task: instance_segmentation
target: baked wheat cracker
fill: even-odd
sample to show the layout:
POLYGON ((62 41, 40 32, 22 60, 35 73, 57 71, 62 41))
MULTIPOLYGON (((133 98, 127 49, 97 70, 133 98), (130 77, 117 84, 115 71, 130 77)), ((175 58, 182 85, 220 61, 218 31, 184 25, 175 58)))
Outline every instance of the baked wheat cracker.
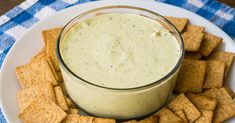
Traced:
POLYGON ((23 89, 26 88, 34 86, 38 84, 46 83, 50 83, 54 86, 58 84, 50 67, 47 61, 45 60, 40 60, 37 62, 33 62, 16 68, 16 73, 18 80, 19 78, 20 84, 23 89))
POLYGON ((188 23, 188 19, 186 18, 182 18, 167 16, 163 16, 168 20, 176 27, 179 32, 182 32, 187 25, 188 23))
POLYGON ((179 110, 175 112, 174 112, 177 116, 181 118, 185 123, 188 123, 188 120, 183 110, 179 110))
POLYGON ((217 60, 225 62, 225 76, 226 76, 231 66, 235 55, 234 54, 234 53, 222 51, 216 51, 214 52, 206 59, 211 60, 217 60))
POLYGON ((79 118, 79 122, 77 123, 93 123, 94 117, 88 116, 80 116, 79 118))
POLYGON ((58 75, 57 74, 57 73, 54 68, 53 65, 48 62, 49 60, 46 55, 45 51, 43 50, 41 51, 35 56, 31 59, 31 62, 37 62, 41 60, 46 60, 48 63, 50 67, 52 72, 53 72, 54 78, 55 76, 56 81, 61 82, 61 77, 60 79, 58 75))
POLYGON ((208 56, 221 44, 222 40, 222 38, 216 36, 208 33, 205 33, 204 38, 203 36, 203 40, 202 42, 199 50, 200 54, 201 54, 206 57, 207 56, 208 56))
POLYGON ((52 85, 48 83, 44 83, 44 84, 37 85, 32 87, 27 88, 22 90, 17 93, 17 98, 18 104, 20 111, 21 112, 37 98, 43 95, 43 96, 47 96, 48 97, 54 101, 55 101, 55 97, 54 92, 52 85))
POLYGON ((185 59, 187 59, 198 60, 202 57, 200 53, 196 52, 186 52, 184 58, 185 59))
POLYGON ((225 63, 220 61, 207 61, 206 75, 203 87, 205 89, 214 88, 218 88, 223 86, 224 77, 225 69, 225 63))
POLYGON ((222 87, 223 88, 217 88, 211 89, 201 94, 203 94, 203 95, 208 97, 211 98, 215 98, 217 101, 217 106, 214 113, 213 122, 215 123, 219 123, 229 119, 230 118, 234 117, 235 115, 235 103, 231 96, 229 94, 226 90, 226 89, 222 87))
POLYGON ((188 99, 200 110, 203 110, 214 111, 216 107, 217 103, 216 99, 207 97, 199 94, 187 94, 188 99))
POLYGON ((234 98, 235 96, 235 91, 230 88, 231 87, 225 86, 223 87, 225 88, 232 98, 234 98))
POLYGON ((68 97, 66 97, 66 102, 68 106, 68 107, 72 108, 76 108, 77 107, 75 103, 68 97))
POLYGON ((105 118, 94 118, 94 119, 93 123, 115 123, 117 122, 113 119, 105 118))
POLYGON ((202 114, 195 122, 196 123, 212 123, 213 115, 214 115, 214 111, 216 107, 217 103, 216 99, 206 97, 206 96, 195 94, 188 94, 187 96, 190 101, 197 107, 202 114))
POLYGON ((194 93, 198 93, 202 92, 204 79, 205 77, 206 67, 206 63, 205 61, 197 60, 193 60, 185 59, 183 62, 183 63, 179 72, 178 77, 176 81, 176 84, 174 90, 177 93, 190 93, 190 92, 194 93))
POLYGON ((68 106, 64 95, 60 86, 56 86, 58 87, 54 87, 55 94, 56 100, 57 105, 58 105, 65 111, 69 110, 68 109, 68 106))
POLYGON ((80 116, 76 114, 68 114, 64 120, 63 123, 79 123, 79 120, 80 116))
POLYGON ((67 111, 68 114, 79 114, 79 109, 77 108, 69 108, 67 111))
POLYGON ((60 107, 56 105, 54 101, 49 98, 45 96, 40 96, 31 103, 24 111, 19 114, 19 118, 25 123, 58 123, 62 121, 66 116, 66 114, 60 107))
POLYGON ((124 123, 159 123, 157 122, 161 123, 159 121, 159 117, 155 115, 156 116, 152 116, 145 119, 139 121, 135 120, 125 121, 127 122, 121 122, 124 123))
POLYGON ((194 122, 197 123, 212 123, 213 119, 214 112, 213 111, 203 110, 201 111, 202 115, 194 122))
POLYGON ((46 54, 47 56, 50 60, 54 67, 55 67, 56 71, 60 71, 60 69, 56 56, 56 43, 60 33, 63 28, 61 27, 57 28, 56 28, 48 30, 44 30, 42 33, 46 47, 46 54))
POLYGON ((155 115, 159 116, 159 123, 184 123, 184 121, 170 110, 167 108, 165 107, 161 109, 156 113, 155 114, 155 115))
POLYGON ((204 33, 195 33, 189 32, 185 32, 181 34, 181 35, 183 39, 185 50, 186 51, 191 52, 195 52, 199 51, 199 49, 201 45, 204 35, 204 33))
POLYGON ((194 122, 197 118, 199 118, 201 114, 199 110, 194 106, 184 94, 182 94, 178 95, 173 101, 172 100, 168 106, 168 108, 174 112, 181 110, 183 110, 184 111, 186 116, 190 123, 194 122))
POLYGON ((185 29, 184 31, 186 32, 195 33, 200 33, 204 32, 205 28, 205 27, 198 26, 196 25, 188 24, 185 29))

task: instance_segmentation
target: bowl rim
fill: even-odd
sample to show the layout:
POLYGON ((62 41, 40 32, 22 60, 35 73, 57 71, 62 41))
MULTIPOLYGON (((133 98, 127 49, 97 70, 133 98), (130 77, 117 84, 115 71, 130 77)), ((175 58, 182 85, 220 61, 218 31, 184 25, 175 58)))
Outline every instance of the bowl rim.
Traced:
POLYGON ((110 90, 119 90, 119 91, 123 90, 128 91, 126 90, 131 90, 142 89, 148 87, 152 87, 163 82, 173 75, 180 67, 183 61, 184 55, 185 50, 184 45, 183 39, 180 34, 176 27, 169 21, 163 16, 157 13, 147 9, 139 7, 124 5, 114 5, 110 6, 106 6, 100 7, 93 9, 87 11, 80 14, 76 16, 72 19, 63 27, 61 32, 60 33, 56 43, 56 56, 61 67, 66 72, 70 75, 70 74, 76 78, 76 79, 80 79, 83 82, 91 86, 96 87, 103 89, 110 90), (170 71, 170 72, 165 75, 161 78, 155 81, 145 85, 136 87, 126 88, 119 88, 107 87, 92 83, 82 78, 78 75, 73 72, 66 64, 63 59, 61 55, 60 48, 60 44, 62 36, 65 32, 67 26, 78 19, 83 17, 84 16, 92 13, 98 11, 108 9, 113 9, 116 8, 132 9, 144 11, 150 13, 154 15, 160 19, 165 22, 170 26, 172 27, 174 32, 176 32, 177 36, 180 40, 180 48, 179 46, 180 53, 179 58, 175 66, 170 71))

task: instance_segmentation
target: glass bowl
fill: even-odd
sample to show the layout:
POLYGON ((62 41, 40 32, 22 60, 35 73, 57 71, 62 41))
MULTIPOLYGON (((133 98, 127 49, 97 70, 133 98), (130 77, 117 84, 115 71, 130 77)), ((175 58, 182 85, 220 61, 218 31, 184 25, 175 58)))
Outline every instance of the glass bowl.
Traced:
POLYGON ((129 119, 141 117, 145 116, 154 112, 163 106, 171 95, 174 87, 178 72, 182 63, 183 58, 184 54, 184 48, 181 36, 175 27, 166 19, 162 16, 156 13, 146 9, 137 7, 129 6, 106 6, 99 8, 82 13, 73 19, 65 26, 58 39, 57 46, 57 56, 67 91, 69 95, 76 104, 82 109, 86 112, 95 116, 112 118, 121 119, 129 119), (101 15, 99 14, 112 13, 135 14, 140 15, 152 19, 158 22, 174 36, 177 41, 179 48, 179 57, 176 65, 172 68, 170 72, 158 80, 149 84, 142 86, 130 88, 112 88, 95 84, 94 82, 90 82, 82 78, 78 75, 73 72, 64 61, 63 57, 61 54, 64 40, 63 38, 75 24, 82 22, 87 19, 91 17, 101 15))

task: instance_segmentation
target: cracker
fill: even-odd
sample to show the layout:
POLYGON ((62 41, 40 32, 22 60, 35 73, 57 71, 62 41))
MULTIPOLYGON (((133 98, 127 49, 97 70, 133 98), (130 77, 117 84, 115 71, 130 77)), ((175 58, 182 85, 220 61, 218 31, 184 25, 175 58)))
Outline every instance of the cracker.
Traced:
POLYGON ((188 99, 200 110, 203 110, 214 111, 214 110, 216 107, 217 103, 216 99, 211 98, 198 94, 187 94, 188 99))
POLYGON ((28 88, 22 90, 17 93, 17 98, 18 104, 20 111, 21 112, 37 98, 43 95, 43 96, 47 96, 48 97, 54 101, 55 101, 55 97, 53 88, 50 83, 46 83, 38 85, 28 88))
POLYGON ((135 120, 125 121, 127 122, 121 122, 124 123, 158 123, 159 121, 158 122, 159 118, 159 117, 155 115, 156 116, 152 116, 145 119, 139 121, 135 120))
POLYGON ((190 92, 194 93, 198 93, 202 92, 204 79, 205 77, 206 67, 206 63, 205 61, 197 60, 193 60, 185 59, 183 62, 183 63, 179 72, 175 87, 174 91, 177 93, 190 93, 190 92))
POLYGON ((167 16, 163 16, 168 20, 176 27, 179 32, 182 32, 187 25, 188 21, 188 19, 186 18, 182 18, 167 16))
POLYGON ((230 88, 231 87, 225 86, 223 87, 225 88, 232 98, 234 98, 235 96, 235 91, 230 88))
POLYGON ((25 123, 58 123, 62 121, 66 116, 66 114, 60 107, 56 105, 54 101, 49 98, 45 96, 40 96, 31 103, 23 112, 19 114, 19 118, 25 123))
POLYGON ((188 24, 185 29, 185 32, 196 33, 200 33, 204 32, 205 28, 205 27, 198 26, 196 25, 188 24))
POLYGON ((215 88, 222 87, 224 79, 225 67, 225 63, 220 61, 207 61, 206 75, 203 87, 204 89, 215 88))
POLYGON ((185 32, 180 36, 182 36, 184 44, 185 50, 186 51, 193 52, 195 52, 199 51, 204 35, 204 33, 195 33, 189 32, 185 32))
POLYGON ((198 109, 194 106, 184 94, 181 94, 179 95, 171 102, 170 103, 168 106, 168 108, 174 112, 181 110, 183 110, 184 111, 186 116, 190 123, 194 122, 197 118, 199 118, 201 114, 198 109))
POLYGON ((155 113, 158 117, 159 115, 159 122, 162 123, 183 123, 184 121, 171 111, 167 108, 165 107, 161 109, 156 113, 155 113))
POLYGON ((235 116, 235 103, 231 96, 229 94, 226 90, 225 88, 213 88, 215 89, 211 89, 203 93, 203 95, 208 97, 211 98, 215 98, 217 101, 217 106, 214 113, 213 122, 217 123, 222 122, 229 119, 229 118, 233 118, 231 117, 235 116))
POLYGON ((201 113, 202 115, 194 122, 197 123, 212 123, 214 112, 212 111, 202 110, 201 113))
POLYGON ((66 89, 65 84, 66 83, 63 82, 59 83, 59 85, 61 88, 64 95, 68 96, 68 93, 66 89))
MULTIPOLYGON (((63 122, 64 123, 79 123, 79 120, 80 116, 76 114, 68 114, 63 122)), ((91 123, 92 123, 92 122, 91 121, 91 123)))
POLYGON ((185 123, 188 123, 188 120, 183 110, 179 110, 175 112, 174 112, 177 116, 181 118, 185 123))
MULTIPOLYGON (((47 57, 46 58, 46 54, 45 51, 40 51, 39 54, 36 55, 36 56, 31 59, 31 62, 37 62, 41 60, 47 60, 48 63, 49 63, 48 60, 49 61, 47 57)), ((54 68, 53 65, 49 64, 49 65, 51 69, 52 73, 53 71, 54 78, 55 76, 56 81, 60 82, 61 80, 62 79, 58 77, 57 73, 54 68)))
POLYGON ((60 86, 56 86, 58 87, 54 87, 55 95, 56 98, 56 102, 63 110, 67 111, 68 110, 68 106, 64 95, 60 86))
POLYGON ((59 82, 63 82, 63 78, 62 73, 57 71, 56 74, 58 76, 58 80, 59 82))
POLYGON ((222 38, 216 36, 208 33, 205 33, 204 37, 199 50, 200 54, 201 54, 206 57, 207 56, 208 56, 221 44, 222 40, 222 38))
POLYGON ((117 122, 113 119, 105 118, 94 118, 94 119, 93 123, 115 123, 117 122))
POLYGON ((208 57, 208 60, 217 60, 225 62, 225 76, 226 76, 232 64, 234 57, 234 53, 222 51, 217 51, 213 53, 208 57))
POLYGON ((76 105, 70 98, 66 97, 66 102, 68 106, 68 107, 72 108, 76 108, 77 106, 76 105))
POLYGON ((46 54, 47 56, 51 61, 56 70, 56 71, 60 71, 59 65, 57 59, 56 54, 55 50, 56 52, 56 46, 57 38, 58 38, 60 33, 63 28, 61 27, 57 28, 56 28, 48 30, 44 30, 42 33, 44 40, 44 41, 46 45, 46 54))
POLYGON ((79 109, 75 108, 69 108, 67 111, 68 114, 79 114, 79 109))
POLYGON ((93 123, 94 117, 88 116, 80 116, 79 118, 79 122, 77 123, 93 123))
POLYGON ((186 52, 184 58, 185 59, 187 59, 198 60, 202 57, 200 53, 196 52, 186 52))
POLYGON ((54 86, 58 84, 50 67, 47 61, 45 60, 40 60, 37 62, 33 62, 16 68, 16 73, 18 80, 19 78, 20 84, 23 89, 26 88, 34 86, 38 84, 46 83, 50 83, 54 86))

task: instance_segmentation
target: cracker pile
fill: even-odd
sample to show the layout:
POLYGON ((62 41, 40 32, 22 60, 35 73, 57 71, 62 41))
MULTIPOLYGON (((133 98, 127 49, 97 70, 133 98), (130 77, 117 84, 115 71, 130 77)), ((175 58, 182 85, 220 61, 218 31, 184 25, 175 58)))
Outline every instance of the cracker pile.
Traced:
POLYGON ((218 37, 207 32, 205 32, 205 28, 198 26, 190 24, 187 18, 165 17, 170 21, 171 21, 180 32, 184 42, 185 48, 185 57, 182 65, 175 85, 174 93, 179 95, 170 102, 166 106, 156 113, 159 117, 159 122, 165 123, 169 122, 192 123, 218 123, 223 122, 235 116, 235 103, 233 99, 234 93, 224 82, 227 75, 232 64, 235 54, 228 52, 215 50, 222 42, 222 38, 218 37), (176 116, 182 120, 180 121, 176 118, 171 118, 173 117, 172 112, 176 116), (165 118, 167 115, 171 115, 171 117, 165 118), (165 121, 166 118, 169 121, 165 121), (164 112, 168 112, 167 114, 164 112))
POLYGON ((19 114, 19 118, 25 123, 60 123, 58 122, 67 123, 113 123, 117 122, 113 119, 109 119, 99 118, 84 116, 80 116, 78 107, 74 103, 68 96, 65 87, 61 73, 56 56, 55 50, 57 38, 61 32, 62 28, 54 28, 56 29, 46 30, 42 32, 44 40, 45 46, 37 55, 32 58, 28 64, 23 65, 16 68, 16 74, 20 84, 21 90, 17 94, 18 105, 20 113, 19 114))
MULTIPOLYGON (((219 123, 227 120, 235 116, 235 103, 233 99, 235 94, 224 82, 234 59, 234 53, 214 50, 222 43, 222 38, 216 36, 206 32, 204 27, 189 24, 189 20, 186 18, 165 17, 174 24, 181 34, 185 45, 185 57, 174 89, 174 93, 179 95, 150 117, 140 120, 131 120, 122 123, 194 123, 219 123)), ((116 119, 100 118, 89 116, 82 116, 79 114, 79 110, 72 100, 68 97, 55 53, 56 41, 62 28, 49 29, 42 32, 44 40, 45 46, 36 56, 31 59, 29 63, 16 68, 16 74, 22 89, 18 92, 17 96, 19 111, 19 118, 26 123, 56 123, 60 122, 65 123, 116 123, 116 119)))

